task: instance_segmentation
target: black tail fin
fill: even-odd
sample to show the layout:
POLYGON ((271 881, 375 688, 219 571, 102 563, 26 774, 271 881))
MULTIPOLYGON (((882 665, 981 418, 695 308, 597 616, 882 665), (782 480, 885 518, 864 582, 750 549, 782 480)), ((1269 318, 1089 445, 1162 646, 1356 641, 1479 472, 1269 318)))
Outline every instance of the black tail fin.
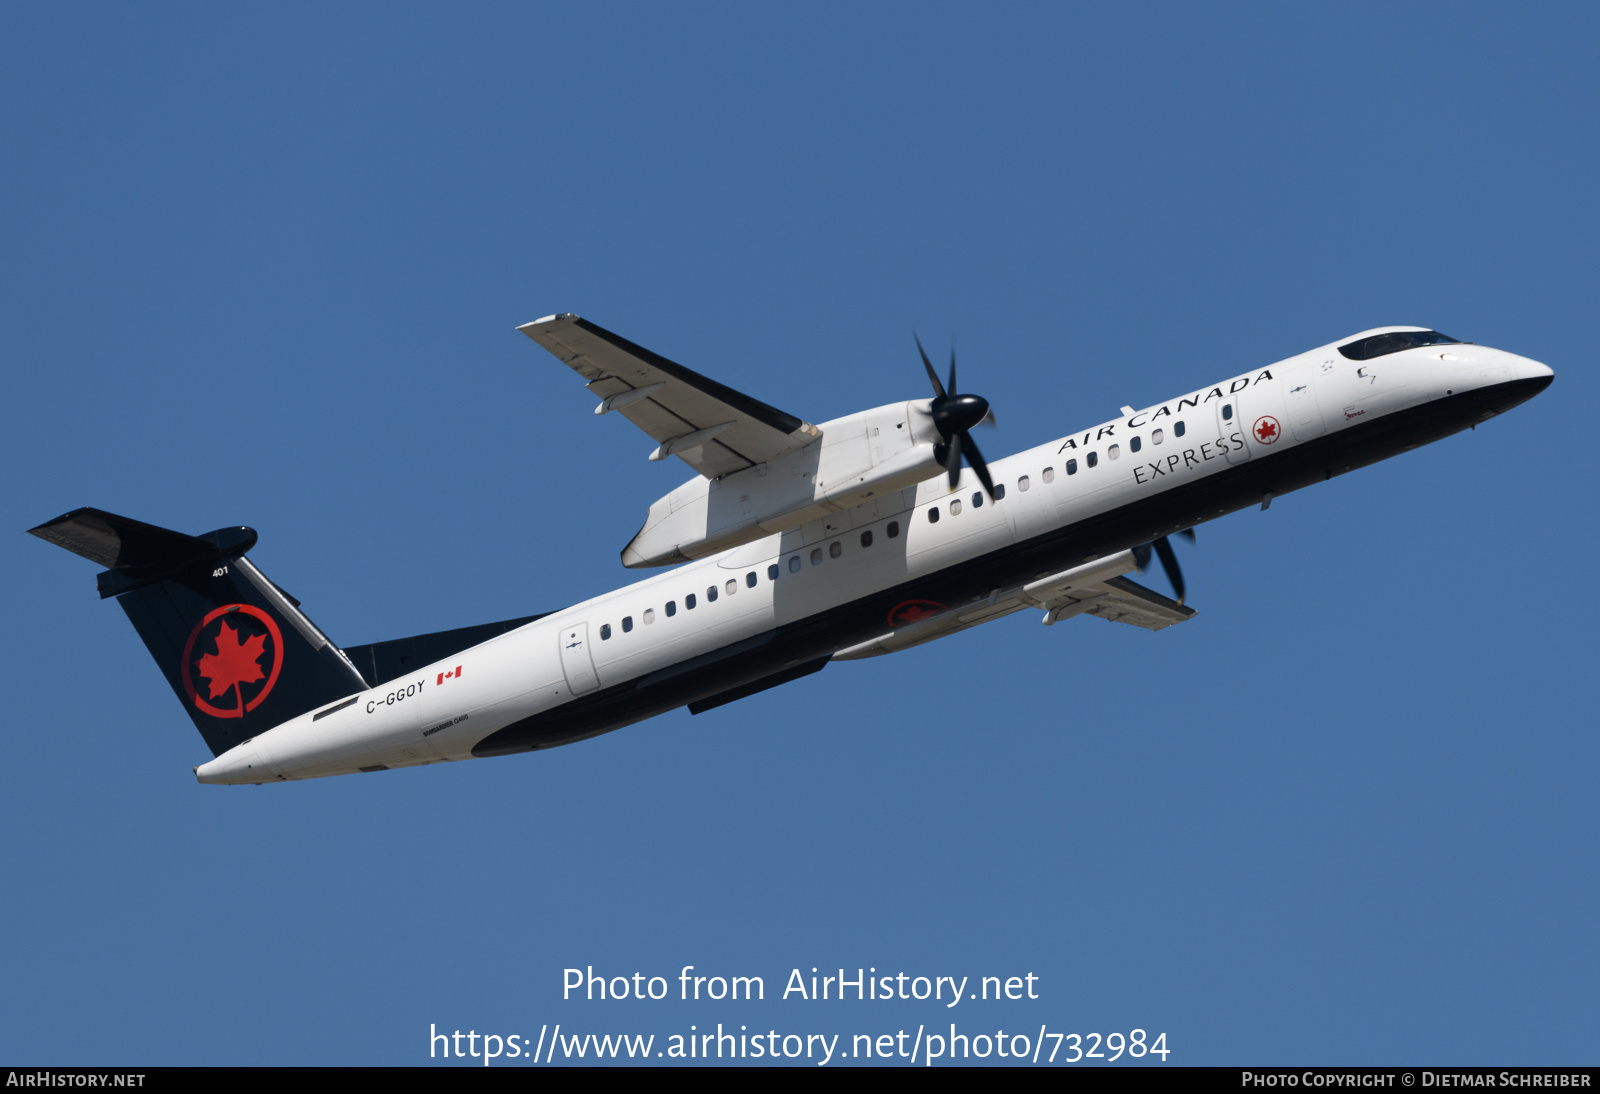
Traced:
POLYGON ((108 568, 97 577, 101 598, 116 597, 215 756, 305 711, 366 689, 368 685, 342 652, 299 610, 298 603, 266 578, 245 556, 258 537, 250 527, 226 528, 196 538, 91 508, 79 508, 29 532, 108 568))

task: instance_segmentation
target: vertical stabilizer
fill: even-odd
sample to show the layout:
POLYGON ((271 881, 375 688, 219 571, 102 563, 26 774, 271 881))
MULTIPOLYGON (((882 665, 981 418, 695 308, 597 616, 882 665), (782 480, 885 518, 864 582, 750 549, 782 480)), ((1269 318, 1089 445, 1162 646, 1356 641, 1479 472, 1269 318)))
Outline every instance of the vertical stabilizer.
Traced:
POLYGON ((341 651, 300 611, 298 603, 266 578, 244 555, 256 543, 256 532, 246 527, 221 529, 202 536, 190 536, 95 509, 83 507, 30 530, 32 534, 107 567, 97 578, 101 596, 118 600, 214 755, 311 709, 366 689, 367 684, 341 651))

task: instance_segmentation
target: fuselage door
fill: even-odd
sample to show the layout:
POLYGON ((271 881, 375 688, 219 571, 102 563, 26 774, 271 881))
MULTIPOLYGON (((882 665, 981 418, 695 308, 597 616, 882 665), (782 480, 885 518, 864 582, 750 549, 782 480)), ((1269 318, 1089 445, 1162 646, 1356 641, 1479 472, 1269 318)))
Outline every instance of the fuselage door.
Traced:
POLYGON ((568 626, 559 632, 560 658, 564 674, 573 695, 582 694, 598 687, 599 683, 589 645, 588 624, 584 622, 568 626))
POLYGON ((1283 375, 1282 383, 1286 391, 1285 399, 1290 425, 1297 441, 1304 441, 1323 434, 1325 426, 1315 391, 1315 366, 1309 362, 1290 367, 1283 375))
POLYGON ((1228 463, 1242 463, 1251 457, 1250 446, 1244 441, 1250 424, 1243 420, 1239 396, 1231 393, 1217 404, 1217 429, 1228 463))

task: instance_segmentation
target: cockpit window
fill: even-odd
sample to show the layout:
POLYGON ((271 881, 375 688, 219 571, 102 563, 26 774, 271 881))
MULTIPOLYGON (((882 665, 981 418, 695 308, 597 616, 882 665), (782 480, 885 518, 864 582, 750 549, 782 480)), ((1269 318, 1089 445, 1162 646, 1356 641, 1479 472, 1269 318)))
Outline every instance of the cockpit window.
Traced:
POLYGON ((1338 347, 1341 354, 1349 359, 1362 361, 1420 346, 1459 344, 1459 341, 1436 331, 1402 331, 1375 335, 1338 347))

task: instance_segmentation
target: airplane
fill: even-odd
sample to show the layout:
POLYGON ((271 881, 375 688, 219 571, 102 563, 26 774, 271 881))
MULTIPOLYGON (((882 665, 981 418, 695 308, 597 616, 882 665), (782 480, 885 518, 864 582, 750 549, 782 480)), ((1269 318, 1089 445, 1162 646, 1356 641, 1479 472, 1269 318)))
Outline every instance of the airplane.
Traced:
POLYGON ((1049 626, 1081 614, 1156 631, 1193 618, 1171 536, 1194 537, 1193 527, 1476 426, 1545 390, 1554 376, 1545 364, 1413 326, 1378 327, 1222 381, 987 463, 970 432, 993 418, 985 398, 959 390, 953 350, 945 381, 916 342, 933 394, 814 425, 710 379, 573 314, 558 313, 517 328, 577 373, 600 402, 594 413, 623 416, 656 442, 650 460, 680 459, 696 475, 654 503, 621 557, 626 568, 674 567, 559 611, 340 649, 248 557, 258 533, 238 526, 193 536, 85 507, 29 530, 100 565, 99 595, 119 602, 214 755, 193 770, 201 784, 262 784, 528 752, 581 741, 686 705, 696 715, 846 661, 901 651, 1030 608, 1049 626), (1176 594, 1171 598, 1127 578, 1158 559, 1176 594))

